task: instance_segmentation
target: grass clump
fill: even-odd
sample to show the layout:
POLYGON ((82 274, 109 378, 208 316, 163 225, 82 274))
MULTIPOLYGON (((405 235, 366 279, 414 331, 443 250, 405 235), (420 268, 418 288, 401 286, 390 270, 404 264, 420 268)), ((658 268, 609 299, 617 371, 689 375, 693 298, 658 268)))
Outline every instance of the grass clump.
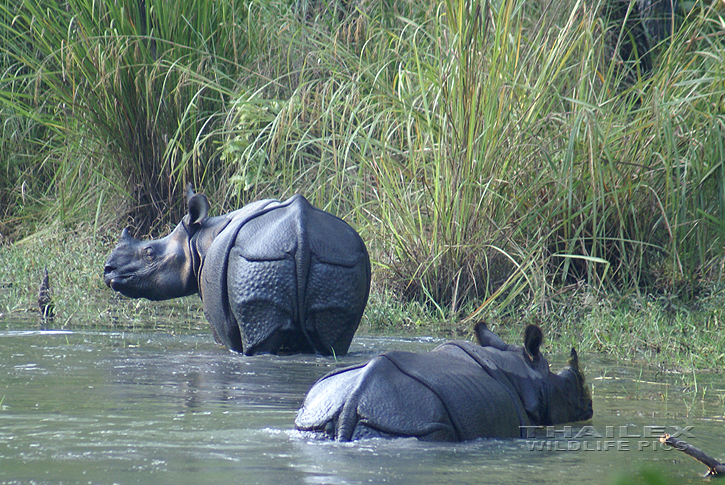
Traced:
POLYGON ((541 325, 553 346, 563 352, 572 346, 585 351, 602 353, 616 356, 620 361, 647 362, 665 372, 686 369, 698 369, 718 372, 725 363, 725 340, 721 336, 723 324, 723 291, 701 295, 696 306, 678 307, 676 298, 651 295, 645 298, 626 297, 618 299, 604 299, 591 292, 582 289, 554 307, 552 313, 543 317, 538 316, 532 319, 541 325))
POLYGON ((237 189, 280 187, 309 192, 313 198, 355 222, 371 245, 381 278, 404 298, 417 300, 456 317, 471 300, 479 303, 477 315, 496 314, 525 294, 533 309, 565 285, 579 282, 619 295, 670 291, 689 301, 711 283, 719 283, 722 241, 723 131, 723 47, 720 36, 712 35, 723 18, 711 8, 695 9, 667 43, 658 46, 659 61, 646 77, 616 56, 606 41, 612 28, 599 15, 604 5, 575 2, 541 4, 512 0, 501 2, 465 1, 415 7, 404 3, 394 17, 382 7, 359 8, 332 30, 328 24, 298 25, 288 40, 305 54, 286 99, 271 83, 242 98, 233 109, 235 123, 226 144, 228 160, 237 167, 237 189))
MULTIPOLYGON (((46 210, 63 221, 76 221, 106 206, 108 193, 123 196, 130 204, 123 210, 140 230, 147 231, 170 215, 179 216, 176 187, 183 187, 187 181, 213 185, 220 168, 215 146, 201 142, 213 127, 222 123, 226 104, 237 81, 250 73, 245 61, 258 31, 248 25, 250 12, 255 6, 239 2, 186 1, 178 3, 127 0, 116 2, 73 0, 46 2, 13 0, 0 7, 0 29, 6 45, 3 49, 4 73, 0 96, 3 112, 14 119, 28 120, 34 131, 9 133, 31 147, 30 160, 20 164, 14 161, 7 185, 27 179, 34 183, 26 191, 46 199, 46 210), (32 175, 40 166, 41 174, 32 175)), ((10 197, 9 202, 17 204, 17 198, 10 197)))

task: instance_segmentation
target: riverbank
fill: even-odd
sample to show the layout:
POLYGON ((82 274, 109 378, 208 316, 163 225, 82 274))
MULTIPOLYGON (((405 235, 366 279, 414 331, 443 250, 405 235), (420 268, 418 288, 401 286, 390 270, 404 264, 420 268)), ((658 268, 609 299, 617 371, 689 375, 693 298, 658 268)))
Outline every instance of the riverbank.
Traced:
MULTIPOLYGON (((702 292, 694 304, 682 305, 675 295, 604 295, 582 285, 563 288, 547 301, 532 305, 525 291, 502 311, 485 317, 506 342, 518 342, 525 323, 539 323, 546 336, 546 352, 562 353, 574 346, 580 351, 606 354, 622 362, 644 364, 665 372, 718 371, 725 367, 724 292, 715 288, 702 292)), ((94 328, 116 328, 122 330, 154 330, 170 332, 208 329, 199 298, 195 296, 166 302, 127 299, 109 290, 102 281, 102 269, 106 257, 115 244, 116 234, 95 235, 90 227, 82 227, 75 231, 60 230, 41 233, 14 244, 0 246, 0 259, 4 268, 0 280, 0 322, 7 318, 26 320, 30 329, 42 325, 36 297, 44 270, 48 269, 55 310, 52 328, 65 329, 94 328)), ((471 328, 478 317, 468 318, 482 302, 473 302, 455 312, 445 307, 430 308, 416 301, 405 301, 384 283, 383 271, 374 263, 372 293, 358 333, 472 339, 471 328)))

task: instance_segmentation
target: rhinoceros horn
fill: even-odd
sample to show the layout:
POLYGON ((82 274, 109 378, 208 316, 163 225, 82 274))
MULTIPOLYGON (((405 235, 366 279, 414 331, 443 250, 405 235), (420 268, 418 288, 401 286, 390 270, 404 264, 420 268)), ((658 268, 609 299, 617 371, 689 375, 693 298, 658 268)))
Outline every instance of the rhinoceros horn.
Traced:
POLYGON ((127 243, 133 240, 133 238, 130 233, 128 229, 129 228, 124 228, 120 237, 120 241, 118 242, 123 242, 127 243))

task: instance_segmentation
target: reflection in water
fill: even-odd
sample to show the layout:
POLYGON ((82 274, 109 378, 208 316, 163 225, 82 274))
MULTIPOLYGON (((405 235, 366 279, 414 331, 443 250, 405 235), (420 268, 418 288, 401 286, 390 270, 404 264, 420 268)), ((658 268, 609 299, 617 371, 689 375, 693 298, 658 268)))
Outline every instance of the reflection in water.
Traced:
MULTIPOLYGON (((703 399, 684 392, 678 378, 651 374, 645 369, 617 365, 596 356, 581 356, 593 388, 595 413, 592 422, 566 429, 540 430, 532 440, 482 440, 466 443, 424 443, 408 439, 336 443, 316 440, 293 429, 294 416, 308 389, 318 378, 337 367, 367 360, 382 349, 429 350, 439 342, 431 340, 406 340, 376 337, 355 339, 349 355, 337 360, 312 356, 259 356, 250 358, 225 351, 211 344, 209 335, 174 335, 147 333, 30 332, 12 329, 0 332, 0 482, 70 483, 151 482, 158 477, 173 483, 425 483, 514 483, 532 480, 541 483, 563 483, 609 483, 621 473, 652 465, 680 483, 699 483, 703 467, 678 452, 642 447, 640 442, 653 441, 646 432, 660 426, 688 431, 690 441, 716 457, 725 458, 725 436, 720 384, 704 382, 709 376, 698 377, 699 386, 714 390, 703 399), (630 443, 627 450, 612 448, 607 441, 630 443), (570 443, 580 443, 573 452, 570 443)), ((557 370, 563 361, 553 358, 552 369, 557 370)))

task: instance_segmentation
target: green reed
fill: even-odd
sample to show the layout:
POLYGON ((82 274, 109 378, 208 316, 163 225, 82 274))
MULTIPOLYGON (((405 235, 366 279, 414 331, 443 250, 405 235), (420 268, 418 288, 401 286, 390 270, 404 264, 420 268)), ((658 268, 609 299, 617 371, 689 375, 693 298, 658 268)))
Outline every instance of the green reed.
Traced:
POLYGON ((66 213, 73 210, 92 211, 104 192, 120 193, 132 204, 130 208, 137 227, 148 228, 177 205, 179 188, 189 181, 199 184, 213 181, 219 169, 216 147, 195 142, 221 120, 232 85, 249 72, 243 65, 252 43, 248 34, 248 6, 231 2, 94 1, 82 0, 39 2, 11 1, 0 7, 0 29, 10 41, 3 50, 7 64, 0 97, 5 111, 32 120, 48 132, 44 141, 29 136, 26 142, 43 144, 35 163, 29 163, 27 175, 44 162, 52 165, 48 175, 57 214, 62 220, 77 220, 80 215, 66 213))
MULTIPOLYGON (((544 314, 553 296, 582 287, 612 295, 664 293, 690 299, 721 279, 725 200, 724 53, 721 10, 699 3, 658 51, 652 72, 644 73, 632 62, 619 59, 610 39, 621 39, 621 26, 602 20, 602 4, 581 1, 461 0, 357 4, 288 4, 262 0, 251 2, 148 2, 144 17, 136 3, 86 3, 76 0, 44 6, 24 1, 18 15, 5 8, 1 28, 11 47, 3 51, 9 73, 2 85, 3 110, 37 125, 34 166, 14 161, 6 173, 42 174, 53 190, 35 196, 38 206, 69 220, 97 219, 110 204, 124 212, 123 200, 164 213, 180 199, 182 182, 191 181, 206 188, 219 209, 234 208, 254 198, 304 193, 317 204, 351 221, 365 237, 376 265, 376 284, 401 298, 422 301, 444 318, 498 315, 513 307, 544 314)), ((0 180, 19 194, 21 175, 0 180)), ((20 194, 6 199, 17 205, 20 194)))

